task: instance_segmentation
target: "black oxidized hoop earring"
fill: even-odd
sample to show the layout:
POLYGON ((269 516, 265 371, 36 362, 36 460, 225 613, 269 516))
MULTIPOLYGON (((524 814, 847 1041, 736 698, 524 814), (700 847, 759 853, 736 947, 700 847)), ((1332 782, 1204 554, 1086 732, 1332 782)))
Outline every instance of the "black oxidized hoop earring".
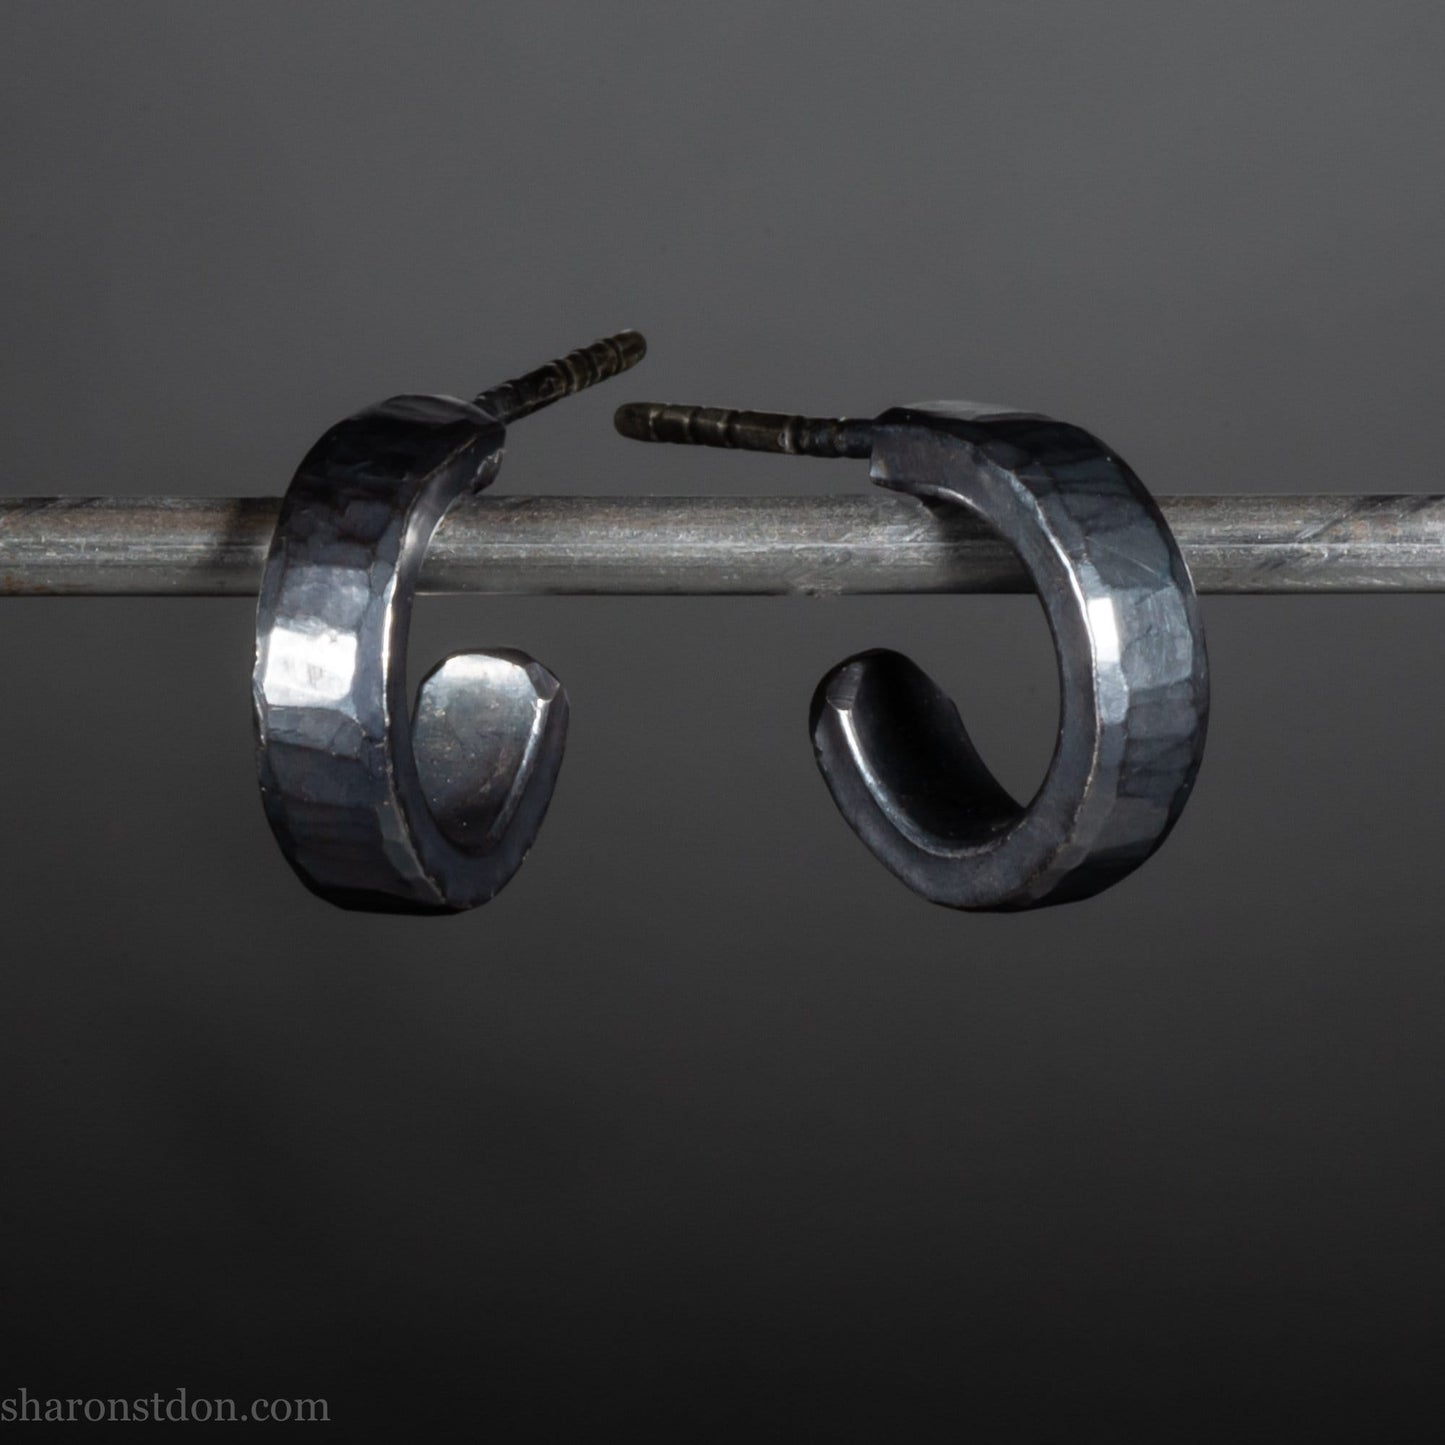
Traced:
POLYGON ((346 908, 417 913, 455 912, 489 901, 517 871, 543 820, 562 760, 568 717, 567 695, 553 674, 525 654, 505 649, 447 657, 421 684, 414 722, 407 702, 406 643, 412 603, 429 540, 453 501, 486 489, 499 471, 507 424, 636 364, 646 351, 642 336, 626 331, 478 396, 472 403, 441 396, 398 396, 349 417, 324 434, 305 457, 283 500, 260 592, 253 687, 259 777, 267 817, 287 858, 308 888, 346 908))
POLYGON ((1061 712, 1058 739, 1046 777, 1031 802, 1022 806, 999 785, 978 755, 952 702, 923 671, 896 651, 868 651, 849 658, 825 677, 814 695, 810 722, 818 764, 839 809, 874 854, 912 889, 934 902, 965 909, 1023 909, 1079 899, 1107 889, 1145 861, 1164 840, 1186 803, 1202 759, 1208 708, 1207 659, 1198 601, 1184 560, 1155 502, 1124 462, 1082 429, 1034 414, 963 403, 929 403, 889 410, 871 423, 640 404, 620 408, 617 428, 629 437, 832 457, 869 457, 873 481, 938 506, 967 507, 1015 550, 1035 583, 1054 639, 1060 674, 1061 712))

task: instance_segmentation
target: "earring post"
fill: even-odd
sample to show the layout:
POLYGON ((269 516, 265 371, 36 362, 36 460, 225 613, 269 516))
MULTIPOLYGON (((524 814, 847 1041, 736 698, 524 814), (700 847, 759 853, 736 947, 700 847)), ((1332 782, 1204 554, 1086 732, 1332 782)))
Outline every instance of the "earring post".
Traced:
POLYGON ((646 354, 646 340, 640 332, 628 329, 615 333, 549 362, 519 377, 479 393, 473 403, 505 426, 636 366, 646 354))
POLYGON ((683 444, 833 459, 842 458, 867 459, 873 446, 875 426, 871 420, 840 418, 817 418, 783 413, 651 403, 629 403, 619 407, 613 419, 616 430, 626 438, 647 442, 683 444))

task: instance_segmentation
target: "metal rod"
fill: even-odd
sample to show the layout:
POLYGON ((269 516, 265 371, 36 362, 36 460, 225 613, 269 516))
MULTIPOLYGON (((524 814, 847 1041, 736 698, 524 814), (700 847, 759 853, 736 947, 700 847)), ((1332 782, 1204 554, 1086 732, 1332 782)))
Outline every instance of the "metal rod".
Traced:
MULTIPOLYGON (((671 595, 1016 592, 1029 589, 1013 554, 980 527, 955 513, 935 512, 914 498, 876 491, 864 494, 802 497, 486 497, 461 503, 445 518, 429 552, 421 590, 432 592, 671 595)), ((275 498, 51 498, 0 500, 0 594, 229 596, 255 593, 279 505, 275 498)), ((1160 499, 1201 591, 1210 593, 1445 592, 1445 495, 1313 496, 1195 496, 1160 499)))

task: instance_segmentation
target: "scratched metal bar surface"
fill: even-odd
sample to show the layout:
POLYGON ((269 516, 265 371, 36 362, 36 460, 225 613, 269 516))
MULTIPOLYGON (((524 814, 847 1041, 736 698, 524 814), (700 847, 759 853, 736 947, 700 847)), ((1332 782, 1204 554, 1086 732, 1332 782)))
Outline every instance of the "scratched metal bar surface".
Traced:
MULTIPOLYGON (((428 553, 420 590, 433 593, 620 595, 817 595, 1027 591, 1027 579, 1011 552, 977 523, 933 510, 913 497, 876 493, 819 497, 657 497, 489 496, 460 503, 445 518, 428 553)), ((0 500, 0 595, 255 595, 279 505, 278 498, 48 498, 0 500)), ((1445 592, 1445 495, 1204 496, 1159 499, 1200 592, 1245 594, 1445 592)))

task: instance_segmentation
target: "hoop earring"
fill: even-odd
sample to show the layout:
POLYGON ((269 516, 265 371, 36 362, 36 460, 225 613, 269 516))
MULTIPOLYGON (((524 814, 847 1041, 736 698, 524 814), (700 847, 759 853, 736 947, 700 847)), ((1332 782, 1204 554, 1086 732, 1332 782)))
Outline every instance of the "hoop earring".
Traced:
POLYGON ((1061 699, 1060 728, 1048 773, 1031 802, 1021 805, 997 782, 976 751, 952 701, 923 671, 900 653, 876 650, 853 656, 828 673, 814 695, 810 719, 816 760, 838 808, 874 855, 918 894, 949 907, 980 910, 1027 909, 1084 898, 1110 887, 1144 862, 1168 835, 1189 796, 1201 761, 1207 725, 1208 667, 1198 603, 1186 564, 1156 504, 1124 462, 1085 430, 1038 415, 964 403, 931 403, 892 409, 871 422, 636 404, 618 411, 617 429, 632 437, 828 457, 869 457, 872 480, 938 507, 964 507, 1015 549, 1039 592, 1057 652, 1061 699))
POLYGON ((561 764, 569 713, 565 689, 546 668, 523 653, 503 649, 453 654, 421 683, 414 722, 407 703, 406 644, 413 600, 429 540, 453 501, 486 489, 500 469, 507 423, 637 364, 646 350, 640 334, 626 331, 478 396, 473 402, 438 396, 398 396, 349 417, 324 434, 303 460, 283 500, 260 592, 253 687, 258 770, 265 811, 283 852, 303 883, 341 908, 410 913, 454 913, 489 901, 516 872, 541 826, 561 764))

